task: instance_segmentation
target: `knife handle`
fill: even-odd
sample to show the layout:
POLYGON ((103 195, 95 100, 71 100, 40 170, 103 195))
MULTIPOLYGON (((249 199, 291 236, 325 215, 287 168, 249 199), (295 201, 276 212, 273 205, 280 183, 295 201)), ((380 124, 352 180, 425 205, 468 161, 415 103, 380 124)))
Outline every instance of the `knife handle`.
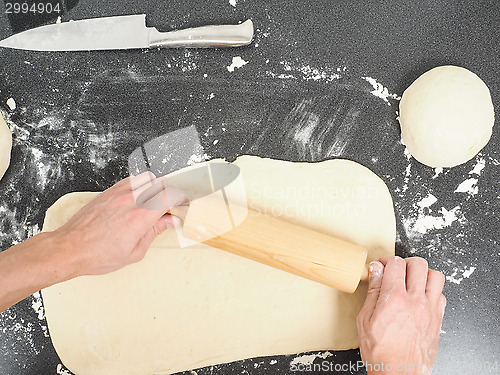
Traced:
POLYGON ((248 20, 238 25, 216 25, 199 27, 167 32, 160 32, 154 27, 150 28, 149 41, 150 48, 167 47, 234 47, 248 45, 252 41, 254 32, 252 20, 248 20))

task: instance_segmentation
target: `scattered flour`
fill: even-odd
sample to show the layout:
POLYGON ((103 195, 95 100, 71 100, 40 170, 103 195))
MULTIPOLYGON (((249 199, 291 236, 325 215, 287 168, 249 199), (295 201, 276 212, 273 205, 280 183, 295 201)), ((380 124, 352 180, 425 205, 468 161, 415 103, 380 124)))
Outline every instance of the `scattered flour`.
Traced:
POLYGON ((293 139, 298 142, 299 142, 304 146, 309 142, 315 130, 319 123, 319 116, 311 112, 306 118, 304 122, 303 126, 299 127, 293 135, 293 139))
POLYGON ((438 167, 434 169, 435 173, 433 177, 431 178, 433 179, 437 178, 443 171, 443 167, 438 167))
POLYGON ((421 201, 417 202, 417 205, 421 208, 429 207, 439 200, 433 195, 429 193, 427 197, 423 198, 421 201))
POLYGON ((18 217, 21 214, 16 207, 10 208, 3 204, 0 208, 0 216, 2 221, 2 225, 9 229, 7 230, 9 231, 1 233, 0 239, 4 240, 6 244, 5 248, 15 245, 36 234, 40 233, 39 225, 30 223, 27 218, 22 218, 20 221, 18 217))
POLYGON ((330 73, 330 74, 325 71, 322 71, 316 68, 313 68, 309 65, 301 67, 299 70, 302 73, 303 79, 308 80, 313 80, 315 81, 320 80, 331 81, 340 78, 340 74, 336 73, 330 73))
MULTIPOLYGON (((405 169, 404 181, 403 182, 402 191, 403 193, 407 191, 409 187, 410 178, 411 174, 411 166, 412 166, 411 162, 409 162, 405 169)), ((407 158, 408 162, 411 158, 411 155, 406 147, 405 147, 404 152, 404 156, 407 158)))
POLYGON ((14 98, 10 97, 12 98, 7 99, 6 103, 9 108, 11 111, 15 110, 17 106, 15 101, 14 98))
POLYGON ((205 152, 203 155, 197 154, 193 154, 189 159, 187 163, 187 165, 193 165, 207 160, 210 158, 205 152))
POLYGON ((243 60, 240 56, 237 56, 232 58, 232 64, 226 67, 229 72, 234 72, 236 68, 240 68, 249 63, 248 62, 248 61, 243 60))
POLYGON ((31 296, 33 297, 31 306, 32 308, 35 312, 36 313, 39 320, 44 320, 45 318, 45 313, 41 296, 40 292, 36 292, 31 296))
POLYGON ((472 267, 472 265, 469 270, 465 270, 463 273, 463 277, 465 278, 469 278, 476 269, 476 267, 472 267))
POLYGON ((442 207, 439 212, 442 215, 438 216, 435 216, 420 214, 416 219, 409 227, 412 231, 424 234, 431 230, 442 229, 451 225, 455 221, 460 219, 460 208, 458 206, 450 210, 445 209, 447 208, 442 207))
POLYGON ((477 178, 472 177, 465 180, 461 183, 457 187, 454 192, 457 193, 466 193, 472 196, 477 194, 479 189, 477 185, 478 179, 486 165, 486 161, 484 157, 479 156, 476 163, 472 169, 468 174, 470 175, 474 175, 478 176, 477 178))
POLYGON ((485 168, 486 163, 485 159, 481 157, 482 158, 479 158, 473 169, 469 172, 469 174, 473 174, 480 175, 482 170, 485 168))
POLYGON ((374 90, 369 92, 375 96, 380 98, 390 106, 391 104, 389 100, 390 99, 400 100, 402 98, 401 97, 395 94, 391 94, 386 87, 385 87, 375 79, 371 77, 362 77, 362 80, 363 79, 370 83, 374 89, 374 90))
MULTIPOLYGON (((16 363, 18 358, 29 358, 38 356, 43 351, 43 346, 37 338, 40 331, 41 324, 30 321, 30 316, 24 317, 13 308, 0 313, 0 334, 3 338, 0 342, 0 363, 3 363, 2 358, 12 357, 16 363)), ((26 363, 19 363, 20 368, 26 368, 26 363)), ((9 361, 4 363, 11 363, 9 361)))
POLYGON ((473 274, 476 269, 476 267, 472 266, 468 269, 460 270, 457 268, 454 269, 452 274, 446 276, 446 280, 455 284, 459 285, 464 279, 468 278, 473 274))
POLYGON ((432 215, 432 211, 430 208, 438 199, 431 194, 416 203, 417 208, 417 212, 404 220, 403 225, 408 236, 410 238, 423 235, 430 231, 442 229, 451 226, 456 221, 463 223, 467 222, 466 218, 462 215, 459 205, 448 211, 445 207, 441 207, 437 213, 440 215, 432 215))
POLYGON ((305 355, 301 355, 294 358, 290 363, 290 367, 293 367, 299 365, 311 365, 318 358, 325 359, 333 355, 332 353, 327 351, 327 352, 322 353, 318 353, 305 355))
MULTIPOLYGON (((283 71, 278 73, 268 70, 265 74, 273 78, 286 79, 291 79, 307 81, 315 81, 330 82, 338 80, 342 78, 342 74, 347 71, 347 67, 338 67, 334 68, 328 67, 324 68, 314 67, 309 64, 293 63, 286 61, 280 61, 280 65, 283 67, 283 71)), ((268 63, 269 59, 265 62, 268 63)))
POLYGON ((327 118, 320 113, 317 109, 318 104, 322 104, 322 98, 304 98, 297 102, 282 123, 282 129, 286 129, 283 135, 287 141, 290 140, 294 144, 293 151, 296 157, 309 161, 316 161, 342 155, 345 149, 352 140, 353 135, 356 129, 360 124, 357 120, 360 112, 357 108, 349 108, 340 122, 336 116, 327 118))
MULTIPOLYGON (((193 50, 186 50, 182 56, 168 55, 167 58, 168 60, 164 63, 167 68, 172 69, 180 69, 184 73, 195 71, 198 67, 197 60, 198 62, 199 51, 193 50)), ((148 51, 147 49, 144 51, 148 51)))
POLYGON ((467 193, 470 195, 474 195, 478 193, 478 189, 477 185, 478 179, 474 178, 471 178, 464 181, 456 188, 454 192, 457 193, 467 193))
POLYGON ((94 165, 98 169, 102 169, 106 167, 109 161, 113 155, 112 149, 114 141, 114 133, 109 133, 107 134, 88 134, 89 152, 89 162, 94 165))
POLYGON ((73 375, 68 370, 64 369, 62 364, 58 364, 56 369, 57 375, 73 375))
POLYGON ((498 166, 500 165, 500 161, 490 156, 487 156, 490 162, 494 165, 498 166))

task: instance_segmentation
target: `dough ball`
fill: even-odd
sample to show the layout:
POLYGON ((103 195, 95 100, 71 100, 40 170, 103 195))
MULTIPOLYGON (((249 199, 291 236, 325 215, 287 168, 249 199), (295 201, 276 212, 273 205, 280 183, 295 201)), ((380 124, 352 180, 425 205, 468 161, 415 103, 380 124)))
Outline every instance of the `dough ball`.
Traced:
POLYGON ((403 94, 400 104, 400 121, 403 141, 413 157, 422 163, 432 167, 452 167, 466 162, 475 156, 488 142, 491 136, 494 122, 494 108, 488 87, 477 75, 464 68, 453 66, 441 66, 430 70, 422 75, 409 86, 403 94))
POLYGON ((10 130, 4 120, 0 114, 0 179, 2 178, 10 163, 10 157, 12 142, 12 138, 10 130))

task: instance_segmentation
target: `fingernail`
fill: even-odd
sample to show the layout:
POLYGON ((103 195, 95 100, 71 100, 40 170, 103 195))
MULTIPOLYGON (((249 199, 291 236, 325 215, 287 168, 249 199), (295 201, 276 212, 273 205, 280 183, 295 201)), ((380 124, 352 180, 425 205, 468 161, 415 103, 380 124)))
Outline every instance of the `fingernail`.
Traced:
POLYGON ((180 226, 184 223, 182 221, 179 217, 175 216, 172 216, 172 221, 174 226, 180 226))
POLYGON ((371 277, 376 277, 381 275, 382 274, 383 266, 379 261, 372 261, 369 266, 369 272, 371 277))

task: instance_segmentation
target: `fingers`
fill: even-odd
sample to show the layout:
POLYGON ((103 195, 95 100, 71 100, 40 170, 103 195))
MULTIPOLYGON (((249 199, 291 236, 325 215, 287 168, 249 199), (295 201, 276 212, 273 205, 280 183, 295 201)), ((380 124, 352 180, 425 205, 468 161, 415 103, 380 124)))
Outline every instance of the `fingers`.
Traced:
POLYGON ((441 272, 434 270, 429 270, 427 276, 427 281, 425 289, 425 293, 431 303, 436 304, 438 303, 442 294, 443 287, 445 282, 445 276, 441 272))
POLYGON ((439 297, 439 302, 441 314, 442 319, 444 317, 447 301, 445 296, 442 293, 439 297))
POLYGON ((181 220, 173 215, 165 214, 151 227, 139 241, 133 251, 132 258, 133 256, 133 261, 140 261, 145 255, 152 243, 156 237, 167 229, 182 224, 181 220))
POLYGON ((137 206, 143 208, 143 206, 147 201, 151 199, 166 188, 166 184, 163 182, 154 182, 154 183, 143 185, 141 188, 134 190, 134 195, 136 202, 137 206))
POLYGON ((136 200, 136 205, 141 208, 149 210, 161 211, 165 212, 176 205, 188 203, 189 201, 185 193, 175 188, 168 185, 165 180, 156 179, 153 183, 147 183, 134 191, 134 196, 136 200))
POLYGON ((362 311, 365 315, 365 319, 370 320, 379 298, 383 277, 384 271, 384 267, 382 263, 378 261, 370 262, 369 271, 369 282, 366 300, 363 306, 362 311))
POLYGON ((397 256, 395 257, 390 257, 387 259, 381 258, 380 260, 383 265, 385 261, 384 275, 381 288, 381 293, 385 294, 402 293, 406 293, 406 264, 405 260, 397 256))
MULTIPOLYGON (((138 200, 138 206, 146 210, 159 211, 165 213, 175 206, 186 204, 189 202, 186 195, 180 190, 169 186, 165 186, 161 189, 159 189, 154 185, 151 191, 156 193, 155 195, 143 202, 138 200)), ((149 193, 145 192, 142 194, 145 196, 149 196, 149 193)))
POLYGON ((401 280, 405 279, 405 290, 411 293, 424 293, 428 296, 433 296, 434 302, 437 302, 442 291, 445 280, 444 275, 438 271, 428 269, 428 265, 425 259, 418 257, 414 257, 403 259, 399 257, 385 256, 378 260, 385 266, 384 277, 384 281, 386 281, 386 287, 391 287, 395 285, 401 292, 401 280), (403 265, 405 266, 403 270, 403 265))
POLYGON ((437 324, 440 327, 436 327, 435 331, 436 333, 436 342, 435 346, 437 350, 437 345, 442 329, 442 325, 444 317, 446 305, 447 301, 445 296, 442 294, 440 294, 438 299, 437 314, 438 312, 437 324))
POLYGON ((385 267, 390 259, 394 258, 396 256, 392 256, 389 255, 382 257, 377 260, 382 263, 384 266, 385 267))
POLYGON ((132 176, 122 180, 107 190, 110 191, 132 191, 134 196, 136 206, 148 210, 167 212, 173 206, 190 203, 186 194, 179 190, 167 185, 166 179, 161 177, 157 179, 152 172, 146 171, 136 176, 132 176))
POLYGON ((423 294, 426 289, 427 280, 428 276, 428 264, 426 260, 422 258, 418 257, 412 257, 406 259, 406 290, 410 293, 418 293, 423 294))
POLYGON ((137 187, 133 189, 134 196, 136 199, 144 193, 147 195, 141 199, 144 201, 150 199, 160 191, 159 189, 163 186, 170 186, 168 183, 167 176, 163 176, 156 178, 148 182, 144 181, 140 185, 141 180, 138 180, 137 187))

